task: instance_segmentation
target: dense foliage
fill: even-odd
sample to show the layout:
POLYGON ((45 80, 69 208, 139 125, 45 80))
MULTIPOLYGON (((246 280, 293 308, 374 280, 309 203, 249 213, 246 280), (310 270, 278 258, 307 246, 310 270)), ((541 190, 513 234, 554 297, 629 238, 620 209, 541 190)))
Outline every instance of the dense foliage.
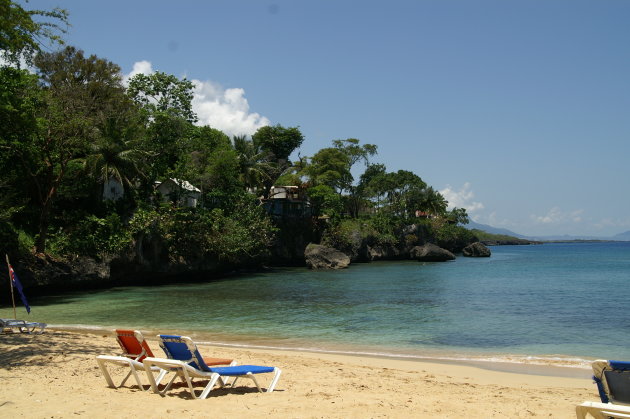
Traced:
POLYGON ((339 248, 350 247, 356 233, 379 244, 396 244, 401 240, 398 233, 404 225, 430 219, 439 241, 447 243, 468 237, 456 224, 468 222, 465 209, 448 210, 445 198, 415 174, 404 169, 389 173, 384 165, 370 162, 377 153, 377 145, 363 144, 357 139, 333 140, 331 146, 292 162, 291 158, 305 140, 298 127, 266 126, 251 135, 231 138, 216 128, 198 125, 192 106, 193 83, 162 72, 135 75, 125 85, 118 65, 69 45, 51 52, 40 51, 40 39, 60 44, 67 17, 65 10, 28 11, 12 0, 0 0, 0 48, 9 62, 0 67, 0 234, 5 252, 30 251, 62 257, 80 254, 106 260, 138 250, 144 242, 158 243, 169 263, 212 261, 224 264, 262 263, 267 259, 276 227, 261 203, 271 198, 272 186, 289 185, 300 187, 301 216, 327 220, 324 241, 339 248), (159 194, 156 185, 170 181, 174 189, 159 194), (32 71, 18 69, 20 60, 33 65, 32 71), (365 168, 357 180, 353 175, 360 164, 365 168))

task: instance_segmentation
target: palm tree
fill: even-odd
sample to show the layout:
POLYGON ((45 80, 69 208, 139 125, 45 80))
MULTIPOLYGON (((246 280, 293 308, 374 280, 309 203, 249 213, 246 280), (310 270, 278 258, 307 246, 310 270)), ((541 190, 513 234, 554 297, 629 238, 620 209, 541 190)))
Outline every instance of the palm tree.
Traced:
POLYGON ((240 168, 240 179, 249 191, 256 192, 266 184, 272 181, 273 175, 277 170, 275 164, 268 160, 269 153, 262 150, 244 136, 234 136, 233 138, 235 151, 238 153, 238 157, 240 168))
POLYGON ((133 128, 120 128, 117 121, 110 119, 106 123, 103 129, 101 138, 91 146, 90 153, 83 159, 84 171, 95 178, 105 187, 109 181, 114 180, 122 186, 123 190, 132 186, 132 181, 138 177, 145 177, 142 168, 150 153, 137 147, 133 128))
POLYGON ((425 189, 424 196, 422 204, 422 210, 434 215, 439 215, 444 214, 447 208, 448 203, 442 194, 437 191, 430 186, 425 189))

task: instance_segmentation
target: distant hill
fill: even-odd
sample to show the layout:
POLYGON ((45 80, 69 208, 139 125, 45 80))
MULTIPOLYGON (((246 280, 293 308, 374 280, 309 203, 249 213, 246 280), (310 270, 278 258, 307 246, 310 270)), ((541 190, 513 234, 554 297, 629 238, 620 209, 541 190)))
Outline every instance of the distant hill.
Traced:
POLYGON ((537 236, 529 237, 533 240, 546 241, 557 241, 561 242, 580 241, 610 241, 615 240, 611 237, 589 236, 583 236, 561 235, 552 235, 548 236, 537 236))
POLYGON ((630 230, 616 235, 612 237, 614 240, 625 241, 630 241, 630 230))
POLYGON ((491 234, 509 236, 523 239, 527 239, 527 237, 503 228, 498 228, 483 224, 474 222, 475 221, 471 221, 466 225, 464 227, 470 230, 476 229, 477 230, 481 230, 491 234))
POLYGON ((552 236, 525 236, 503 228, 498 228, 483 224, 471 221, 466 225, 464 227, 470 230, 481 230, 491 234, 510 236, 526 240, 541 241, 568 241, 591 240, 630 241, 630 230, 611 237, 583 236, 558 235, 552 236))

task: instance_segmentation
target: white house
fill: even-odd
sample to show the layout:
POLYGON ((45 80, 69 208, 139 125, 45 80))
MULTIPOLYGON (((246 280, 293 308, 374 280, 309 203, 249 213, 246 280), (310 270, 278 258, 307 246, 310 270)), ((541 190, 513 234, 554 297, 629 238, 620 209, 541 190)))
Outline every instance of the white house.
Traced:
POLYGON ((103 196, 103 200, 110 200, 115 201, 123 197, 124 193, 124 189, 122 184, 114 178, 110 178, 107 182, 104 183, 103 196))
POLYGON ((163 202, 176 202, 180 205, 190 207, 196 207, 198 201, 201 196, 201 190, 192 185, 187 181, 174 178, 170 178, 162 182, 156 182, 156 189, 162 196, 163 202))
POLYGON ((269 214, 275 217, 287 218, 288 217, 310 217, 312 212, 310 203, 304 189, 298 186, 272 186, 270 190, 269 198, 263 201, 263 205, 269 214))
POLYGON ((297 186, 272 186, 270 190, 269 199, 286 199, 295 200, 300 199, 300 188, 297 186))

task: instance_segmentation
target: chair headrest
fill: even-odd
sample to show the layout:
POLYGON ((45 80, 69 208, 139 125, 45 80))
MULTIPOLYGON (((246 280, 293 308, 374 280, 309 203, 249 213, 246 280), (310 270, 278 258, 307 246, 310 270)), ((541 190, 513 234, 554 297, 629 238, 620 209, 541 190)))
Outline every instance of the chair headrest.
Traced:
POLYGON ((141 362, 146 357, 152 357, 154 356, 151 350, 140 331, 134 330, 118 329, 115 331, 118 342, 125 354, 136 358, 136 360, 141 362))
POLYGON ((157 335, 160 340, 160 345, 168 358, 185 362, 194 368, 204 371, 210 371, 210 369, 205 363, 195 344, 192 339, 186 336, 172 335, 157 335))

